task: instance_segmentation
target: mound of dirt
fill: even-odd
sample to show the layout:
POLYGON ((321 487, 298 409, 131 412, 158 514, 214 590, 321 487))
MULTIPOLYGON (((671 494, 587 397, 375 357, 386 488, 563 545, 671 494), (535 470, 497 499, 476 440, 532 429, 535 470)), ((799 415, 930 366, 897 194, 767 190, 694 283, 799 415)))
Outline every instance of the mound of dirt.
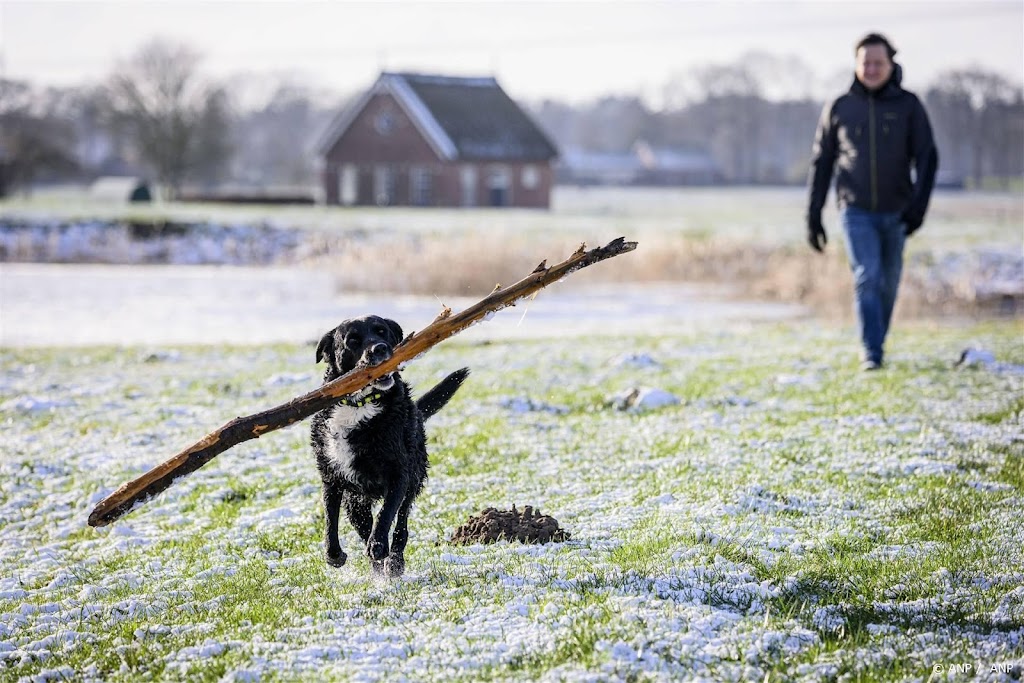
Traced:
POLYGON ((534 510, 532 506, 524 506, 521 513, 514 504, 511 511, 488 508, 484 510, 477 516, 471 516, 468 521, 457 529, 450 540, 452 544, 466 545, 480 543, 487 544, 502 540, 519 541, 525 543, 542 543, 567 541, 571 535, 559 526, 558 520, 534 510))

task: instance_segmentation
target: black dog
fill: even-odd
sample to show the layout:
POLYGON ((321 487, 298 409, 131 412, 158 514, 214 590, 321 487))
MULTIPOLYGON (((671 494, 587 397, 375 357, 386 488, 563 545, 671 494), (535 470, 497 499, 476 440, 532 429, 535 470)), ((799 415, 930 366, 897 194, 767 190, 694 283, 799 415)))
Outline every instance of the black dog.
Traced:
MULTIPOLYGON (((415 402, 411 399, 409 387, 394 371, 333 406, 317 413, 312 420, 311 439, 321 477, 326 520, 324 547, 327 563, 338 568, 348 559, 338 540, 338 522, 341 505, 365 545, 374 572, 397 578, 404 572, 404 551, 408 538, 408 517, 413 501, 420 492, 427 476, 428 463, 423 422, 446 404, 470 373, 466 367, 451 374, 415 402), (375 522, 371 506, 381 499, 383 503, 375 522), (394 522, 394 532, 389 544, 389 532, 394 522)), ((325 384, 359 366, 374 366, 391 358, 394 348, 404 337, 398 323, 375 315, 345 321, 322 337, 317 348, 316 361, 326 361, 325 384)))

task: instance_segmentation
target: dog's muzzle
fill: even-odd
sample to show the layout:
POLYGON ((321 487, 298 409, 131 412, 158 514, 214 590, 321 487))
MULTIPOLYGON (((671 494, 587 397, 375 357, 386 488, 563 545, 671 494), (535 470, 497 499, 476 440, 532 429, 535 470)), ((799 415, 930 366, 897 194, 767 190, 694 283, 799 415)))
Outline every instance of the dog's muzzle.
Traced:
MULTIPOLYGON (((377 343, 366 349, 363 355, 363 364, 370 366, 374 366, 389 360, 393 354, 391 349, 387 344, 381 343, 377 343)), ((381 377, 374 381, 370 386, 375 389, 383 391, 387 391, 393 387, 395 382, 395 377, 393 373, 381 377)))
POLYGON ((378 343, 367 348, 363 355, 363 363, 370 366, 374 366, 386 361, 392 357, 392 353, 391 348, 386 344, 382 343, 378 343))

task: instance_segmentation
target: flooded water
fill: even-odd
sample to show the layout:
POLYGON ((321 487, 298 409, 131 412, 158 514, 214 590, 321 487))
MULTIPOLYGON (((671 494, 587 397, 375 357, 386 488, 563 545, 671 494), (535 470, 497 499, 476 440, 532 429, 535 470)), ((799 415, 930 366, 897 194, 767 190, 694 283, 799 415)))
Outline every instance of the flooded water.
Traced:
MULTIPOLYGON (((330 273, 298 268, 19 264, 0 264, 0 346, 160 345, 198 343, 237 343, 304 342, 313 340, 345 318, 372 313, 395 319, 409 332, 427 326, 442 309, 441 300, 433 297, 350 293, 338 293, 330 273)), ((806 313, 798 306, 733 301, 711 287, 678 284, 605 286, 581 289, 555 285, 541 292, 535 299, 505 310, 460 335, 464 339, 530 338, 598 334, 657 334, 711 326, 793 318, 806 313)), ((457 312, 476 302, 476 298, 445 297, 442 302, 457 312)))

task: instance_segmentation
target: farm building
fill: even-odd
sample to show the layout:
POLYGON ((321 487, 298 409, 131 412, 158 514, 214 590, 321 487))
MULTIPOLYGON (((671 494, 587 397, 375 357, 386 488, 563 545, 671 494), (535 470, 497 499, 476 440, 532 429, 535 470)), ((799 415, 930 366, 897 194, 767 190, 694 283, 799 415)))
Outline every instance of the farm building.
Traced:
POLYGON ((143 179, 131 176, 104 176, 95 180, 89 188, 89 196, 93 199, 109 202, 121 203, 126 202, 150 202, 153 198, 153 193, 149 183, 143 179))
POLYGON ((711 155, 704 151, 654 147, 643 141, 637 141, 628 152, 595 152, 578 149, 565 149, 556 169, 557 180, 562 183, 580 185, 673 186, 711 185, 722 181, 723 175, 711 155))
POLYGON ((371 88, 333 122, 320 147, 325 200, 328 204, 394 206, 442 206, 446 207, 505 206, 548 208, 553 177, 552 163, 558 152, 549 139, 492 77, 472 78, 383 72, 371 88))

